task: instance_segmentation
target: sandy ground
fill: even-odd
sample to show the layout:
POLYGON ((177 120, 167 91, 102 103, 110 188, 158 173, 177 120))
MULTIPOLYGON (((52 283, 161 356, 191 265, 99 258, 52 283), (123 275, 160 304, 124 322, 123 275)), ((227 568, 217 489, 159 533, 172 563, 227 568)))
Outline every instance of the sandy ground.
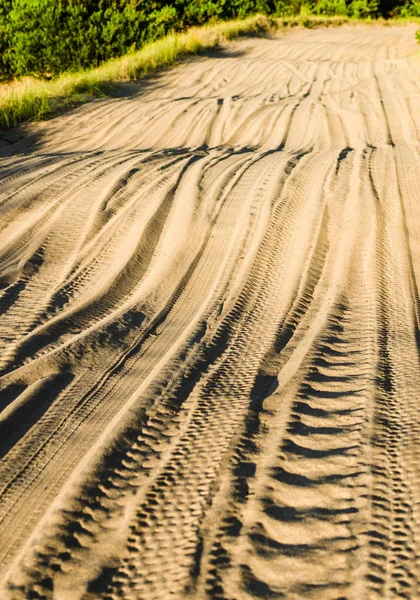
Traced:
POLYGON ((31 130, 31 135, 13 144, 3 142, 0 245, 1 255, 0 572, 1 600, 308 599, 312 600, 420 599, 420 374, 418 361, 420 250, 420 61, 412 27, 371 27, 297 31, 271 39, 251 39, 232 44, 228 50, 192 61, 140 86, 137 94, 94 103, 31 130))

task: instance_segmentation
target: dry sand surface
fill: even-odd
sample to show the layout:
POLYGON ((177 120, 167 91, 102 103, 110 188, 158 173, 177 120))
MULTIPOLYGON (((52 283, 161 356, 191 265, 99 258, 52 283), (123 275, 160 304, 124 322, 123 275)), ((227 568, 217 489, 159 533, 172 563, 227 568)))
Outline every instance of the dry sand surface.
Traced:
POLYGON ((420 599, 420 374, 418 361, 420 250, 420 60, 412 27, 355 27, 295 32, 270 39, 248 39, 164 73, 123 97, 98 101, 31 130, 31 135, 13 144, 3 143, 1 202, 1 301, 0 528, 1 600, 308 599, 312 600, 420 599))

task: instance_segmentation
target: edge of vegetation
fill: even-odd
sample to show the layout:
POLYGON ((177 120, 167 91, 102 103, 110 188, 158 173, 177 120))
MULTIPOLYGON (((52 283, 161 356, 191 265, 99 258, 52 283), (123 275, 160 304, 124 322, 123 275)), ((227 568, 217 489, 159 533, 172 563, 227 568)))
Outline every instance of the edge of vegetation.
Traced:
MULTIPOLYGON (((147 44, 137 51, 109 61, 96 68, 74 73, 65 73, 52 80, 45 80, 26 77, 9 83, 0 84, 0 129, 9 130, 21 123, 41 120, 53 116, 62 110, 75 107, 94 98, 110 95, 116 84, 138 79, 143 76, 149 75, 160 69, 174 64, 183 58, 200 53, 205 50, 219 47, 224 43, 240 36, 266 35, 279 29, 298 26, 302 26, 310 28, 341 25, 346 23, 375 22, 389 23, 384 20, 361 20, 344 17, 303 16, 272 18, 262 15, 258 15, 242 20, 229 21, 210 26, 194 27, 183 33, 175 33, 153 42, 147 44)), ((408 20, 419 22, 415 19, 404 19, 404 23, 408 20)))
POLYGON ((7 130, 21 123, 45 119, 67 108, 72 108, 93 98, 101 97, 110 94, 115 84, 138 79, 143 76, 149 75, 160 69, 174 64, 181 59, 219 46, 225 42, 240 36, 263 35, 275 30, 277 26, 276 21, 265 16, 258 15, 244 20, 223 22, 216 25, 191 28, 187 32, 171 34, 159 40, 148 43, 139 50, 108 61, 96 68, 74 73, 65 73, 52 80, 45 80, 26 77, 9 83, 0 84, 0 129, 7 130))

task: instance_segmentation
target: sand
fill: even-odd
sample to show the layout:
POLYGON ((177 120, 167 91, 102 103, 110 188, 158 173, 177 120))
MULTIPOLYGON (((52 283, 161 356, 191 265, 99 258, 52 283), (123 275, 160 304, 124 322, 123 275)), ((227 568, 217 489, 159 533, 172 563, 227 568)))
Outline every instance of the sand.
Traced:
POLYGON ((256 598, 336 600, 420 599, 420 383, 419 358, 420 198, 420 59, 414 37, 414 25, 395 27, 366 26, 297 31, 267 39, 244 40, 165 72, 113 99, 96 101, 47 123, 32 126, 22 139, 2 141, 1 193, 0 450, 0 599, 5 600, 200 600, 247 600, 256 598))

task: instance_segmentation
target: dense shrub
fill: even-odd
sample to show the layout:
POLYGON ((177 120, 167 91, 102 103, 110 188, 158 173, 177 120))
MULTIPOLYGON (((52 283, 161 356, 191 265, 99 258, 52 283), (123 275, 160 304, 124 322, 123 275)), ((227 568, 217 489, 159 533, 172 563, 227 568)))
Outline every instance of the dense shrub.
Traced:
POLYGON ((11 63, 12 33, 9 17, 12 9, 12 0, 0 0, 0 74, 9 74, 11 63))
POLYGON ((354 0, 348 4, 348 15, 352 17, 359 18, 374 18, 379 16, 387 16, 386 10, 383 15, 382 15, 381 12, 380 0, 354 0))
POLYGON ((403 17, 413 17, 420 18, 420 0, 410 0, 396 5, 392 10, 392 16, 403 17))
POLYGON ((140 46, 146 41, 161 37, 171 30, 177 27, 178 19, 176 8, 165 5, 161 1, 119 0, 0 0, 0 34, 4 28, 8 37, 1 36, 3 62, 1 66, 1 74, 3 78, 28 74, 54 75, 67 70, 75 70, 97 65, 108 59, 125 53, 140 46))
POLYGON ((69 70, 76 70, 97 65, 110 58, 118 56, 140 47, 146 42, 161 37, 170 31, 223 19, 241 18, 258 12, 273 15, 295 15, 303 11, 307 14, 370 17, 395 15, 408 16, 420 16, 420 0, 175 0, 169 3, 165 0, 0 0, 0 79, 6 79, 27 74, 52 75, 69 70))
POLYGON ((337 15, 338 16, 346 16, 348 13, 348 11, 345 0, 320 0, 314 3, 310 8, 310 12, 314 14, 329 16, 337 15))

